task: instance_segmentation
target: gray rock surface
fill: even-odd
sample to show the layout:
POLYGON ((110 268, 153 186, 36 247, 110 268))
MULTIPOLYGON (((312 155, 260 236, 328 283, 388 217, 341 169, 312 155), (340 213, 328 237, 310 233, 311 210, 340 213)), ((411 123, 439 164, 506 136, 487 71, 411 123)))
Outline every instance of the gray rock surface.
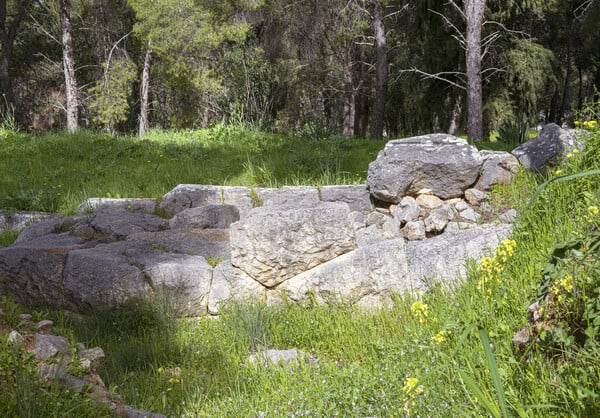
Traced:
POLYGON ((490 191, 491 187, 497 184, 504 184, 509 183, 518 170, 519 166, 519 162, 514 156, 509 153, 501 151, 480 150, 480 154, 484 160, 481 169, 481 174, 474 188, 484 191, 490 191))
POLYGON ((154 232, 164 230, 169 228, 169 221, 165 219, 155 215, 145 213, 133 212, 122 210, 116 211, 99 209, 91 216, 89 224, 93 229, 99 233, 114 237, 117 239, 123 239, 129 235, 142 232, 154 232))
POLYGON ((402 226, 408 222, 414 221, 418 219, 420 213, 420 209, 419 205, 415 199, 409 196, 404 196, 397 207, 393 213, 394 219, 395 217, 402 226))
POLYGON ((347 203, 351 211, 354 211, 366 213, 370 212, 373 207, 370 199, 370 195, 365 185, 342 185, 338 186, 325 186, 321 187, 319 193, 321 202, 342 202, 347 203))
POLYGON ((410 221, 403 227, 401 231, 404 238, 409 241, 422 240, 426 239, 426 231, 424 222, 421 219, 416 221, 410 221))
POLYGON ((42 220, 31 225, 20 231, 18 238, 15 242, 17 243, 21 243, 33 240, 52 233, 56 233, 65 232, 69 230, 79 222, 80 222, 88 218, 79 216, 80 217, 75 217, 59 218, 42 220))
POLYGON ((575 132, 562 129, 554 123, 551 123, 544 126, 544 127, 537 137, 521 145, 513 150, 512 153, 520 162, 526 168, 545 174, 548 168, 559 164, 566 159, 567 154, 571 152, 575 149, 582 150, 582 144, 577 138, 575 132))
POLYGON ((156 199, 146 198, 94 198, 89 198, 75 209, 77 213, 92 212, 98 209, 103 210, 127 210, 133 212, 154 213, 156 209, 157 205, 156 199))
POLYGON ((468 259, 478 259, 489 254, 494 251, 500 240, 506 238, 510 233, 511 229, 510 225, 501 225, 481 227, 472 226, 468 229, 451 232, 447 232, 424 241, 412 241, 407 243, 406 250, 410 277, 424 278, 429 281, 438 281, 442 280, 447 283, 452 283, 466 275, 466 264, 468 259))
POLYGON ((294 206, 298 207, 303 206, 311 206, 319 203, 319 193, 317 187, 307 186, 285 186, 278 189, 259 188, 255 189, 262 202, 263 206, 267 207, 280 206, 294 206))
POLYGON ((67 341, 64 337, 44 334, 36 334, 35 336, 34 355, 37 360, 48 360, 56 355, 68 353, 69 349, 67 341))
POLYGON ((230 261, 224 261, 214 268, 208 301, 208 313, 214 315, 218 315, 223 307, 233 302, 242 302, 251 299, 265 299, 265 287, 238 269, 237 273, 233 268, 230 261))
POLYGON ((190 255, 198 255, 208 258, 217 258, 230 259, 231 255, 231 251, 229 243, 229 229, 195 229, 185 230, 180 229, 176 230, 168 230, 164 231, 132 234, 127 237, 125 241, 139 242, 143 242, 150 248, 169 253, 176 253, 190 255))
POLYGON ((41 333, 47 333, 51 332, 53 324, 54 323, 50 320, 41 320, 36 324, 35 328, 36 332, 41 333))
POLYGON ((174 229, 179 228, 188 229, 192 228, 199 229, 220 229, 229 228, 230 225, 240 219, 240 214, 238 209, 235 205, 219 204, 214 204, 182 210, 169 221, 170 228, 174 229))
POLYGON ((379 152, 377 159, 369 165, 367 183, 373 197, 386 202, 398 203, 403 196, 416 194, 421 188, 430 188, 433 194, 443 199, 461 196, 464 190, 473 185, 477 179, 482 160, 476 148, 469 145, 465 140, 445 134, 434 134, 392 141, 388 142, 383 150, 379 152))
POLYGON ((404 240, 400 238, 392 240, 384 241, 365 247, 360 248, 314 268, 290 279, 285 282, 277 288, 285 293, 287 299, 296 302, 305 302, 310 299, 322 304, 331 302, 348 301, 353 301, 362 307, 369 308, 389 303, 393 292, 404 293, 412 293, 420 291, 422 284, 417 276, 408 275, 408 262, 406 257, 404 240))
POLYGON ((477 189, 467 189, 465 192, 465 200, 470 204, 474 206, 480 206, 482 202, 488 201, 490 198, 489 194, 477 189))
POLYGON ((463 222, 472 223, 476 223, 480 221, 481 217, 482 216, 478 213, 472 208, 468 208, 459 213, 459 221, 463 222))
POLYGON ((64 306, 63 272, 69 252, 75 249, 82 248, 84 244, 81 239, 64 234, 51 234, 29 241, 16 243, 11 246, 4 248, 0 247, 0 289, 13 295, 19 302, 28 303, 50 304, 56 306, 64 306))
POLYGON ((253 209, 247 217, 231 225, 230 231, 231 243, 232 265, 267 287, 273 287, 300 273, 332 259, 356 248, 356 239, 351 223, 350 214, 347 203, 326 203, 304 207, 262 207, 253 209))
POLYGON ((428 232, 434 232, 441 233, 444 229, 449 221, 453 219, 455 214, 453 209, 451 205, 442 205, 432 210, 428 216, 424 219, 425 231, 428 232))
POLYGON ((104 351, 99 347, 93 347, 95 348, 81 350, 77 353, 77 357, 81 366, 86 370, 91 372, 96 373, 98 367, 105 357, 104 351))
POLYGON ((7 230, 20 230, 41 221, 60 218, 59 214, 54 213, 31 211, 23 211, 9 212, 0 210, 0 231, 7 230))

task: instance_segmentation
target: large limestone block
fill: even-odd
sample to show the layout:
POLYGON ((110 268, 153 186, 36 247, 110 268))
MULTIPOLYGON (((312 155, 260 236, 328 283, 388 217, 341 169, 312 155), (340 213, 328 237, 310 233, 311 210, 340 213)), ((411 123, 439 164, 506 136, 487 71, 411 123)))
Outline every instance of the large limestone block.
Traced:
POLYGON ((43 303, 62 306, 64 300, 62 275, 69 252, 83 246, 82 240, 64 233, 43 236, 31 241, 16 243, 9 247, 0 248, 0 289, 12 294, 18 301, 28 304, 38 304, 43 303))
POLYGON ((295 206, 263 207, 256 208, 249 213, 247 217, 231 225, 230 232, 231 241, 232 265, 267 287, 273 287, 298 274, 352 250, 357 246, 348 204, 324 202, 313 206, 299 207, 295 206))
POLYGON ((0 231, 5 230, 20 230, 38 222, 50 219, 54 219, 60 217, 60 215, 55 213, 40 212, 34 211, 20 211, 14 212, 0 211, 0 231))
POLYGON ((231 251, 229 243, 229 229, 194 229, 186 230, 178 229, 155 232, 146 232, 129 235, 125 241, 143 242, 150 248, 169 253, 177 253, 189 255, 196 255, 216 259, 220 258, 227 259, 231 259, 231 251))
POLYGON ((228 204, 236 206, 242 216, 252 208, 251 189, 244 187, 186 184, 180 184, 163 196, 159 204, 159 208, 169 214, 174 215, 186 209, 209 205, 224 204, 228 204))
POLYGON ((74 250, 69 254, 64 271, 64 282, 65 296, 76 306, 114 306, 153 296, 159 294, 167 294, 184 315, 201 315, 206 313, 212 275, 212 269, 204 257, 164 252, 150 247, 142 242, 130 241, 99 245, 93 248, 74 250))
POLYGON ((321 304, 332 302, 352 301, 363 307, 369 308, 390 303, 392 293, 414 293, 419 292, 425 287, 418 276, 410 276, 409 272, 404 240, 400 238, 379 242, 353 251, 298 275, 281 284, 277 289, 283 291, 288 299, 297 302, 306 302, 311 298, 321 304))
POLYGON ((431 193, 443 199, 447 199, 460 196, 464 190, 472 186, 477 179, 482 160, 476 148, 468 144, 465 140, 446 134, 433 134, 422 136, 390 141, 378 155, 376 160, 369 165, 367 183, 373 197, 382 201, 397 203, 406 195, 416 195, 418 191, 424 188, 430 189, 431 193))
POLYGON ((99 245, 93 248, 73 250, 69 253, 64 270, 64 287, 65 297, 73 304, 78 307, 87 306, 113 306, 121 304, 137 299, 143 299, 151 294, 152 289, 139 266, 131 265, 124 253, 130 243, 119 242, 117 243, 99 245))
POLYGON ((96 210, 117 211, 128 210, 134 212, 154 213, 156 209, 157 199, 147 198, 99 198, 89 198, 75 209, 77 213, 87 212, 96 210))
POLYGON ((422 241, 412 241, 407 243, 406 250, 408 260, 409 276, 424 279, 428 281, 438 281, 453 282, 466 275, 466 263, 469 258, 477 260, 493 252, 501 240, 507 237, 510 233, 511 229, 510 225, 488 226, 482 227, 471 225, 469 229, 447 232, 432 238, 422 241))
POLYGON ((576 149, 582 150, 582 146, 573 131, 564 130, 554 123, 551 123, 544 126, 544 127, 537 137, 521 145, 513 150, 512 153, 520 162, 524 167, 545 174, 548 168, 558 164, 566 159, 566 155, 576 149))
POLYGON ((208 303, 208 312, 213 315, 217 315, 223 307, 233 302, 242 302, 251 299, 261 299, 265 298, 265 287, 239 270, 235 271, 230 261, 223 261, 214 268, 208 303))
POLYGON ((125 210, 121 211, 103 210, 94 212, 90 219, 89 225, 98 233, 107 235, 118 239, 122 239, 131 234, 143 232, 154 232, 169 229, 169 221, 158 216, 146 213, 132 212, 125 210))
POLYGON ((339 186, 323 186, 320 190, 320 199, 324 202, 343 202, 348 204, 351 211, 354 211, 366 213, 370 212, 373 206, 370 199, 370 195, 365 185, 341 185, 339 186))
POLYGON ((204 257, 144 250, 135 248, 124 252, 128 259, 141 268, 145 278, 149 283, 154 292, 167 296, 174 302, 177 309, 182 314, 195 316, 206 315, 213 270, 204 257))
POLYGON ((208 228, 213 229, 217 228, 220 229, 229 228, 230 224, 240 219, 240 214, 238 208, 233 205, 216 204, 218 205, 210 205, 186 209, 180 212, 171 219, 169 223, 171 228, 182 228, 187 229, 191 228, 206 229, 208 228))
POLYGON ((47 235, 61 232, 65 232, 70 229, 78 223, 86 220, 87 218, 83 216, 76 217, 72 217, 55 219, 48 219, 37 222, 29 226, 21 231, 15 243, 21 243, 33 240, 47 235))
POLYGON ((311 206, 319 203, 319 192, 316 187, 308 186, 284 186, 278 189, 262 188, 257 188, 255 192, 259 198, 262 205, 266 207, 279 206, 311 206))

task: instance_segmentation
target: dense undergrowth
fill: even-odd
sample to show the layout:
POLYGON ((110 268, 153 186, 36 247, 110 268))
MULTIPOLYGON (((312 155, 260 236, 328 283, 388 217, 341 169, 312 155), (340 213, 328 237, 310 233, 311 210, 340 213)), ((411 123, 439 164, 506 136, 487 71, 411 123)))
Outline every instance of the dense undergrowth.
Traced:
MULTIPOLYGON (((600 227, 600 177, 592 175, 548 184, 534 202, 529 200, 543 179, 523 170, 511 184, 494 189, 495 204, 517 207, 520 215, 511 240, 479 265, 472 265, 468 277, 457 287, 437 286, 418 299, 398 297, 390 309, 366 313, 353 306, 294 306, 268 307, 256 302, 234 306, 217 320, 207 318, 178 320, 175 308, 166 299, 105 311, 93 311, 79 318, 51 310, 46 313, 55 321, 55 332, 104 349, 108 356, 99 371, 107 386, 121 394, 128 404, 173 416, 254 417, 313 416, 527 416, 600 416, 600 350, 596 317, 586 317, 578 310, 580 304, 600 307, 598 257, 589 241, 600 227), (517 350, 510 340, 527 322, 528 307, 537 299, 542 285, 565 297, 559 305, 548 306, 563 313, 551 322, 540 342, 517 350), (319 359, 318 366, 260 368, 246 362, 250 353, 260 349, 297 347, 319 359), (586 244, 572 247, 580 253, 565 252, 550 279, 544 272, 556 244, 579 238, 586 244), (583 341, 578 336, 583 325, 590 336, 583 341), (562 285, 570 275, 571 288, 562 285)), ((547 174, 552 178, 600 168, 600 136, 597 132, 589 137, 585 152, 573 153, 564 165, 547 174)), ((52 402, 64 402, 57 388, 52 402)), ((15 406, 16 394, 2 394, 15 406)), ((8 348, 1 346, 0 357, 7 357, 8 348)), ((362 165, 351 177, 365 169, 362 165)))

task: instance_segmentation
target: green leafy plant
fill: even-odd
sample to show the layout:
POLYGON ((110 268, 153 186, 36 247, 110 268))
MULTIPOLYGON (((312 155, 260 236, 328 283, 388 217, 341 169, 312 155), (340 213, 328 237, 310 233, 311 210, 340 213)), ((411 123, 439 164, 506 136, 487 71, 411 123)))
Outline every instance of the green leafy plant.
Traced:
POLYGON ((517 146, 525 142, 529 139, 529 132, 528 125, 523 122, 511 121, 503 124, 498 130, 498 141, 513 146, 517 146))

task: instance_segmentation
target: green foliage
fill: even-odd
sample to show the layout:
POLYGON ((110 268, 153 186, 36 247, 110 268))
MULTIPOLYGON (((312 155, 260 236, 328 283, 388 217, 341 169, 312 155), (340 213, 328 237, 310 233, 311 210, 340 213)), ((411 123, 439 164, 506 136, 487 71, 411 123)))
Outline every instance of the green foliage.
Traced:
POLYGON ((178 132, 152 131, 141 140, 133 136, 112 137, 92 132, 81 131, 74 135, 58 134, 35 136, 20 133, 10 140, 0 142, 0 171, 12 174, 0 178, 0 208, 22 210, 36 210, 72 213, 87 197, 160 197, 180 183, 227 185, 241 185, 251 187, 279 187, 285 185, 351 184, 365 182, 369 162, 374 159, 385 142, 334 139, 315 141, 301 138, 272 134, 236 126, 220 124, 210 129, 178 132))
POLYGON ((529 140, 529 129, 527 124, 522 122, 508 121, 503 124, 498 130, 498 138, 497 140, 505 144, 510 147, 514 148, 523 143, 529 140))
POLYGON ((91 97, 90 109, 95 114, 94 121, 100 125, 107 127, 111 133, 117 124, 127 119, 129 110, 128 100, 132 90, 132 84, 137 78, 137 68, 134 63, 126 59, 119 59, 105 65, 105 71, 104 78, 96 83, 96 85, 89 90, 91 97))
POLYGON ((0 247, 5 247, 13 244, 16 240, 18 238, 19 232, 18 230, 9 230, 7 231, 0 231, 0 247))

